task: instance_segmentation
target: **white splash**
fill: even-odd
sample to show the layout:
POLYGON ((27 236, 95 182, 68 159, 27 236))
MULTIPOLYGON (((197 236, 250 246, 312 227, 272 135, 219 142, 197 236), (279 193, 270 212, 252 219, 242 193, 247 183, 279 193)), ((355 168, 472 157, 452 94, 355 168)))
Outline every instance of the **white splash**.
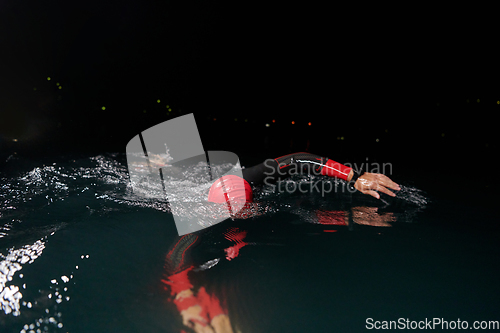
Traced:
POLYGON ((12 281, 14 274, 18 271, 22 269, 22 265, 27 263, 31 264, 34 260, 40 256, 46 244, 40 240, 31 245, 26 245, 19 249, 11 248, 6 256, 0 255, 3 260, 0 263, 0 303, 3 311, 7 314, 11 313, 15 316, 20 315, 20 301, 22 298, 22 294, 19 290, 19 287, 14 285, 6 286, 7 282, 12 281))

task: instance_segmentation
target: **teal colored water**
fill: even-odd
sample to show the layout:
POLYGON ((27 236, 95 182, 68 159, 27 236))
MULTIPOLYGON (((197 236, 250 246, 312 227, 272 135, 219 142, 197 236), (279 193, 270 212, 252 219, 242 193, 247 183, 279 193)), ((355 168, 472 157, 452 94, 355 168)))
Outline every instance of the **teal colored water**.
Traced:
MULTIPOLYGON (((354 332, 367 330, 367 318, 375 322, 406 320, 421 321, 439 318, 449 321, 467 321, 470 327, 474 321, 499 321, 500 287, 498 280, 498 216, 479 190, 474 200, 456 200, 456 192, 444 197, 432 181, 420 182, 418 189, 409 177, 397 180, 404 186, 396 198, 383 197, 382 202, 359 194, 337 193, 277 193, 262 189, 257 193, 257 203, 245 218, 225 221, 203 231, 201 244, 192 250, 192 262, 197 268, 192 281, 225 302, 234 331, 250 332, 354 332), (228 258, 227 248, 235 245, 223 235, 228 229, 245 232, 244 244, 234 258, 228 258), (348 226, 337 225, 339 221, 346 221, 348 226)), ((31 160, 13 155, 7 157, 0 178, 0 332, 173 332, 193 332, 182 324, 181 316, 169 299, 170 294, 161 281, 165 276, 165 257, 177 237, 173 218, 165 202, 137 198, 130 192, 125 156, 120 153, 94 156, 64 156, 51 160, 31 160)), ((319 180, 305 177, 292 179, 295 184, 319 180)))

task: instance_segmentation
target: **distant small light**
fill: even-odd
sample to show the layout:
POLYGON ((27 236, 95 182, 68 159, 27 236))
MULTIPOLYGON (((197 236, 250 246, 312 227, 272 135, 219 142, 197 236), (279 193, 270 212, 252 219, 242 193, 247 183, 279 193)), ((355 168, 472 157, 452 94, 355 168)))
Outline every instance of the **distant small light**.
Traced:
POLYGON ((276 122, 274 118, 272 121, 274 124, 276 122))
POLYGON ((213 121, 216 121, 216 118, 213 118, 213 121))
POLYGON ((270 124, 268 123, 265 124, 266 127, 270 127, 270 124))
POLYGON ((146 110, 143 110, 143 113, 146 113, 146 110))
POLYGON ((157 99, 157 103, 160 103, 161 102, 160 99, 157 99))
POLYGON ((234 121, 237 121, 239 119, 235 118, 234 117, 234 121))
POLYGON ((309 121, 308 126, 311 126, 313 124, 310 122, 309 121))
POLYGON ((51 77, 47 77, 47 80, 50 81, 51 79, 51 77))
POLYGON ((56 86, 59 86, 61 84, 58 82, 57 81, 56 86))
POLYGON ((59 86, 58 89, 62 89, 62 86, 59 86))
POLYGON ((379 142, 379 138, 378 138, 374 141, 379 142))
POLYGON ((168 105, 165 106, 167 107, 165 108, 170 109, 170 106, 168 105))
POLYGON ((468 99, 466 99, 466 102, 469 103, 471 101, 468 99))
POLYGON ((246 122, 248 122, 248 119, 243 120, 246 122))
POLYGON ((295 121, 292 121, 291 124, 295 124, 295 121))
POLYGON ((173 110, 170 108, 167 110, 170 112, 173 110))
POLYGON ((19 140, 15 138, 11 140, 14 142, 17 142, 19 140))
POLYGON ((35 87, 32 89, 35 91, 37 91, 37 88, 35 87))
POLYGON ((101 108, 103 111, 107 109, 106 108, 105 106, 101 106, 103 107, 101 108))
POLYGON ((344 137, 342 136, 339 138, 342 140, 344 140, 344 137))
POLYGON ((480 99, 477 99, 477 103, 480 103, 480 99))
POLYGON ((442 132, 441 137, 445 137, 445 133, 443 133, 442 132))
MULTIPOLYGON (((498 106, 500 104, 500 100, 499 100, 495 103, 497 103, 498 106)), ((36 89, 36 88, 35 87, 35 89, 36 89)))

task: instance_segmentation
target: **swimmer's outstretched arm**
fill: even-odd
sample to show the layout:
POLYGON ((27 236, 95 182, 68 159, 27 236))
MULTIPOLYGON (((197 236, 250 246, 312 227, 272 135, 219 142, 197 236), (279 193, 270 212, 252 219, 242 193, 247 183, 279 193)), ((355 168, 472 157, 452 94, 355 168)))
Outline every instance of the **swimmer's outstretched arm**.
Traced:
POLYGON ((354 180, 354 188, 364 194, 370 195, 380 200, 380 192, 384 193, 391 196, 396 196, 391 190, 400 190, 400 186, 383 174, 371 173, 366 172, 361 175, 357 174, 353 169, 328 158, 304 152, 300 152, 283 156, 273 159, 269 159, 258 165, 248 168, 243 169, 243 178, 253 185, 270 184, 275 182, 281 179, 300 172, 312 174, 319 174, 342 179, 349 182, 354 180))

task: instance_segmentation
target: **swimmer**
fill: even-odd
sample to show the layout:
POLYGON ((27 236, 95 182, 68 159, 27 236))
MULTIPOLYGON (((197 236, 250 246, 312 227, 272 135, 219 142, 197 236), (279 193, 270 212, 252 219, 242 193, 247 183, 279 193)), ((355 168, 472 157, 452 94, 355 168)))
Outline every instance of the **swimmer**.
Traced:
POLYGON ((300 152, 290 154, 273 159, 269 159, 253 167, 242 169, 243 181, 235 181, 240 177, 234 176, 227 176, 219 178, 211 187, 208 196, 208 201, 212 202, 223 203, 228 200, 223 191, 224 188, 229 189, 227 194, 231 200, 252 202, 253 198, 252 185, 256 186, 264 184, 269 185, 295 174, 313 174, 339 178, 349 182, 355 189, 364 194, 380 199, 380 192, 393 197, 396 195, 391 190, 399 191, 401 189, 399 185, 394 182, 388 177, 382 174, 365 172, 361 174, 351 168, 334 161, 334 160, 309 153, 300 152), (224 180, 223 185, 221 181, 224 180))
MULTIPOLYGON (((383 174, 365 172, 360 174, 353 169, 327 158, 309 153, 301 152, 287 155, 273 159, 269 159, 257 165, 242 169, 243 183, 235 176, 223 176, 215 181, 208 192, 208 202, 224 203, 228 200, 242 201, 249 203, 253 201, 253 193, 252 186, 269 185, 296 174, 314 174, 339 178, 349 182, 355 189, 364 194, 380 199, 380 193, 395 197, 394 191, 400 191, 400 186, 383 174)), ((234 332, 228 314, 227 310, 215 295, 208 295, 203 286, 196 290, 190 280, 188 275, 195 267, 188 258, 189 251, 200 241, 200 234, 192 233, 180 237, 167 255, 165 277, 162 281, 171 294, 172 300, 181 315, 183 324, 196 332, 227 333, 234 332)), ((235 240, 238 248, 244 245, 243 239, 247 232, 232 232, 228 239, 235 240)), ((155 166, 165 166, 169 164, 159 159, 154 159, 155 166)), ((342 221, 334 224, 346 225, 342 221)), ((327 224, 332 224, 332 219, 328 220, 327 224)), ((359 208, 358 215, 364 212, 359 208)))

